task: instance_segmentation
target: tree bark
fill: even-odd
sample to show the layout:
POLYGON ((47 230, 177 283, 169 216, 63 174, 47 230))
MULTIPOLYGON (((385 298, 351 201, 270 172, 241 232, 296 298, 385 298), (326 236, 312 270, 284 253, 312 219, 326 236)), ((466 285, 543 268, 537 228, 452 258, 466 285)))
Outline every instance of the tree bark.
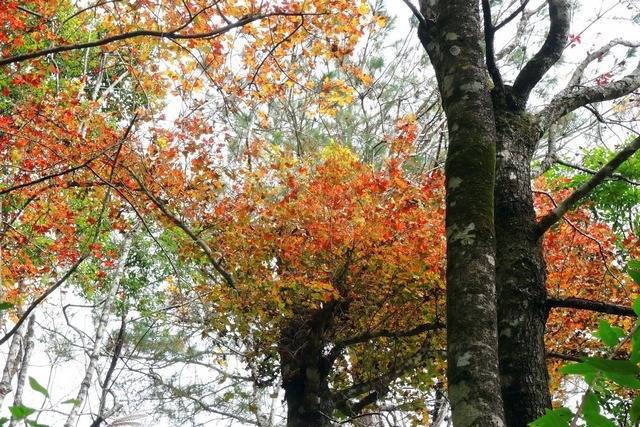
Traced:
MULTIPOLYGON (((24 350, 18 376, 14 397, 13 406, 18 406, 22 405, 22 398, 31 356, 34 345, 34 329, 35 315, 32 315, 29 320, 26 333, 23 339, 24 345, 24 350)), ((9 424, 9 427, 15 427, 19 421, 12 417, 9 424)))
POLYGON ((310 316, 303 314, 290 319, 282 329, 279 345, 280 364, 282 377, 282 385, 285 391, 285 398, 287 406, 287 427, 324 427, 332 425, 330 417, 334 409, 328 385, 328 375, 331 368, 322 354, 326 344, 323 339, 325 329, 332 316, 330 310, 322 309, 310 316))
POLYGON ((19 328, 13 336, 9 348, 5 365, 0 382, 0 403, 1 405, 4 399, 12 390, 12 381, 19 368, 22 357, 22 339, 23 329, 19 328))
POLYGON ((93 379, 94 372, 102 349, 104 336, 113 302, 120 287, 120 282, 123 276, 135 231, 138 226, 134 226, 132 230, 127 235, 122 245, 120 254, 109 293, 105 301, 97 323, 94 345, 91 351, 87 368, 76 397, 77 402, 71 410, 64 425, 66 427, 72 427, 76 424, 80 409, 86 398, 93 379))
POLYGON ((498 137, 495 200, 495 219, 497 244, 496 277, 498 301, 499 354, 501 383, 507 426, 522 427, 544 414, 544 409, 551 406, 544 346, 544 332, 547 312, 546 305, 546 267, 536 221, 531 185, 530 164, 539 134, 536 121, 523 112, 514 112, 498 107, 496 113, 498 137))
POLYGON ((458 427, 475 426, 505 426, 498 371, 498 351, 495 274, 494 184, 496 129, 483 54, 478 44, 481 39, 478 1, 435 1, 421 0, 421 9, 423 17, 419 30, 419 35, 435 69, 444 109, 447 117, 449 136, 449 146, 445 168, 446 183, 447 285, 447 367, 448 389, 454 425, 458 427))

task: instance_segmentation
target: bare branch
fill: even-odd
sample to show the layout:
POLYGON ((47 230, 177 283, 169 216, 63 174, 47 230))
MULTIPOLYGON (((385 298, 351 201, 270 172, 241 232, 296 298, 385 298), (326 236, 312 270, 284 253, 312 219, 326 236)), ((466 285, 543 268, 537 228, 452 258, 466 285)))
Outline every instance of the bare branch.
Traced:
POLYGON ((378 338, 399 338, 416 336, 425 332, 442 329, 446 326, 440 322, 436 321, 433 322, 422 324, 410 329, 401 331, 396 331, 384 329, 377 331, 367 332, 342 341, 336 342, 328 357, 329 360, 334 360, 344 348, 356 344, 372 340, 378 338))
MULTIPOLYGON (((543 130, 545 130, 554 122, 565 115, 579 108, 595 102, 600 102, 612 100, 627 95, 640 88, 640 61, 637 67, 629 74, 620 79, 600 86, 584 87, 569 87, 561 92, 552 99, 548 106, 541 111, 537 116, 543 130)), ((575 79, 581 79, 581 73, 578 69, 574 73, 575 79)))
POLYGON ((554 209, 539 220, 538 225, 538 232, 541 236, 568 211, 578 204, 578 202, 586 196, 605 179, 611 176, 617 167, 629 158, 640 149, 640 136, 635 138, 632 142, 620 151, 606 164, 585 183, 578 188, 569 196, 555 207, 554 209))
POLYGON ((546 39, 539 51, 531 58, 520 72, 516 78, 513 85, 513 94, 524 109, 530 93, 546 73, 560 58, 564 50, 569 31, 570 17, 570 5, 568 0, 548 0, 550 23, 550 28, 546 39))
POLYGON ((606 314, 618 315, 623 316, 638 317, 631 307, 599 301, 585 299, 581 298, 570 297, 568 298, 547 298, 547 307, 552 308, 566 308, 591 311, 606 314))
POLYGON ((484 27, 485 49, 486 62, 488 71, 496 88, 502 91, 504 87, 504 84, 498 67, 496 63, 494 44, 495 29, 492 23, 491 8, 489 0, 482 0, 483 21, 484 27))
POLYGON ((520 6, 511 14, 501 22, 495 25, 494 30, 496 32, 504 26, 506 25, 514 19, 519 14, 524 11, 529 1, 530 0, 525 0, 523 1, 522 1, 520 6))
POLYGON ((426 27, 428 24, 425 18, 415 5, 413 4, 411 0, 403 0, 403 1, 408 7, 411 11, 414 16, 416 17, 420 24, 426 27))
POLYGON ((12 329, 7 332, 0 340, 0 346, 4 343, 13 335, 17 332, 22 324, 29 316, 34 309, 70 277, 74 273, 84 260, 88 258, 91 254, 85 254, 77 260, 61 278, 50 287, 46 291, 30 304, 23 314, 18 320, 12 329))
POLYGON ((592 62, 596 60, 600 60, 614 47, 619 45, 631 48, 635 48, 640 46, 640 43, 628 41, 621 39, 613 39, 608 43, 595 51, 587 55, 587 56, 575 69, 565 90, 568 90, 580 84, 585 71, 592 62))
MULTIPOLYGON (((527 31, 529 27, 529 23, 530 19, 541 11, 545 5, 545 3, 541 3, 537 8, 529 11, 523 11, 522 16, 517 26, 516 33, 510 42, 499 51, 496 56, 499 61, 512 52, 517 48, 524 35, 527 31)), ((498 28, 496 25, 496 32, 498 28)))

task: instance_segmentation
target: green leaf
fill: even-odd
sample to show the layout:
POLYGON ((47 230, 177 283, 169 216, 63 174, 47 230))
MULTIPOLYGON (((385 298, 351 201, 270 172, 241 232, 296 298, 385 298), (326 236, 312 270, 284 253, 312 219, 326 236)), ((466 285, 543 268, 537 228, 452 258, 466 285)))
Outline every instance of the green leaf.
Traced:
POLYGON ((587 427, 616 427, 614 423, 605 417, 600 414, 600 407, 596 396, 592 392, 588 392, 584 399, 583 413, 583 417, 587 424, 587 427))
POLYGON ((638 298, 636 298, 632 306, 633 311, 635 312, 637 316, 640 316, 640 297, 638 298))
POLYGON ((606 378, 607 378, 619 385, 623 387, 634 389, 640 389, 640 380, 634 375, 621 375, 609 373, 605 373, 606 378))
POLYGON ((21 405, 17 405, 15 406, 10 406, 9 409, 13 418, 17 420, 21 420, 24 419, 35 412, 35 409, 31 408, 21 405))
MULTIPOLYGON (((637 284, 640 284, 640 260, 631 260, 630 262, 629 260, 627 267, 627 271, 628 273, 637 284)), ((635 302, 634 304, 634 312, 635 310, 635 302)), ((638 314, 637 310, 635 314, 638 314)))
POLYGON ((640 328, 636 329, 631 338, 632 346, 631 354, 630 356, 630 360, 631 362, 636 363, 640 362, 640 328))
POLYGON ((77 399, 69 399, 67 400, 62 402, 62 404, 73 404, 75 406, 79 406, 81 402, 77 399))
POLYGON ((545 409, 545 415, 539 418, 535 421, 529 424, 530 427, 569 427, 571 421, 573 417, 573 414, 568 408, 563 407, 553 410, 545 409))
POLYGON ((564 365, 560 369, 561 372, 567 375, 579 375, 583 377, 588 384, 590 384, 598 373, 598 369, 584 362, 580 362, 578 363, 573 363, 564 365))
POLYGON ((1 311, 7 310, 14 307, 14 304, 7 302, 0 302, 0 311, 1 311))
POLYGON ((36 421, 30 420, 25 420, 25 423, 30 426, 35 427, 49 427, 49 425, 41 424, 36 421))
POLYGON ((624 330, 618 327, 613 327, 605 320, 599 320, 598 325, 599 325, 598 330, 596 334, 602 341, 606 346, 611 347, 616 346, 624 335, 624 330))
POLYGON ((640 396, 639 396, 634 399, 630 409, 630 417, 633 424, 637 423, 640 419, 640 396))
POLYGON ((2 417, 1 419, 0 417, 0 427, 4 426, 9 420, 10 419, 6 417, 2 417))
POLYGON ((640 372, 637 365, 627 360, 614 360, 598 357, 589 357, 585 359, 584 363, 588 364, 605 373, 608 373, 622 375, 638 375, 640 372))
POLYGON ((29 383, 32 389, 42 394, 47 397, 49 397, 49 395, 48 391, 45 387, 38 383, 36 379, 30 376, 29 379, 29 383))

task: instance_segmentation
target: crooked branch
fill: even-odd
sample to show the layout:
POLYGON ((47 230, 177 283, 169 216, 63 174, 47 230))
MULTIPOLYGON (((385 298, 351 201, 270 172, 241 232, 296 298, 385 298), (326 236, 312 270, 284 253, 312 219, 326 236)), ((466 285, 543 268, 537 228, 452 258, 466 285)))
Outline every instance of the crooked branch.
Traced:
POLYGON ((177 28, 168 31, 150 30, 138 30, 115 35, 95 40, 90 42, 57 46, 27 53, 8 57, 0 59, 0 66, 3 66, 28 60, 52 54, 107 45, 119 41, 136 38, 147 37, 175 40, 188 39, 204 39, 218 36, 234 29, 268 17, 279 16, 297 16, 322 15, 318 13, 296 13, 274 12, 269 13, 246 16, 234 22, 207 32, 189 34, 180 32, 190 21, 177 28))
POLYGON ((527 63, 519 73, 514 82, 513 87, 513 93, 515 98, 519 100, 523 108, 528 99, 530 93, 547 72, 560 58, 565 48, 567 39, 569 32, 570 17, 569 12, 570 6, 568 0, 548 0, 549 9, 550 27, 548 34, 541 48, 527 63))
POLYGON ((550 212, 540 219, 537 226, 539 235, 543 234, 554 224, 568 211, 574 207, 596 187, 607 178, 611 176, 618 167, 640 149, 640 135, 619 152, 606 164, 592 176, 590 180, 586 182, 576 189, 573 193, 560 203, 550 212))

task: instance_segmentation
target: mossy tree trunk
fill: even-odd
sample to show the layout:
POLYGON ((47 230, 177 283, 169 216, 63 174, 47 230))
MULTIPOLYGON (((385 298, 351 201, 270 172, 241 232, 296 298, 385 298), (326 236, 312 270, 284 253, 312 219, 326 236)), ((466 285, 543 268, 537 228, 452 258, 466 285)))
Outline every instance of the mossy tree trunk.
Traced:
POLYGON ((475 426, 505 426, 498 371, 498 349, 495 283, 494 188, 496 128, 483 53, 478 44, 481 39, 479 10, 477 1, 421 1, 422 17, 419 35, 435 69, 443 105, 448 121, 449 145, 445 168, 446 181, 447 287, 447 326, 448 390, 454 425, 458 427, 475 426))
MULTIPOLYGON (((571 3, 567 0, 547 0, 549 27, 544 42, 518 73, 511 86, 504 84, 497 62, 493 44, 495 33, 522 12, 527 20, 526 4, 501 22, 492 21, 491 0, 482 0, 482 21, 477 0, 419 0, 420 11, 405 0, 420 23, 418 34, 435 70, 442 102, 448 120, 449 142, 445 172, 447 179, 447 281, 448 389, 455 426, 502 425, 524 427, 551 406, 544 346, 544 330, 550 302, 546 295, 546 268, 542 248, 542 237, 545 231, 581 200, 619 165, 640 148, 640 138, 623 149, 588 181, 537 223, 534 210, 530 165, 538 141, 554 122, 571 112, 590 103, 616 99, 640 88, 640 64, 628 75, 600 86, 592 87, 579 84, 586 67, 616 45, 637 46, 631 43, 616 39, 588 56, 575 70, 567 87, 549 100, 547 107, 534 116, 527 112, 527 103, 531 93, 562 55, 569 34, 571 3), (492 82, 491 92, 487 87, 488 79, 492 82)), ((578 304, 573 308, 606 311, 598 304, 578 304)), ((556 152, 548 155, 553 161, 556 152)))
POLYGON ((544 330, 546 319, 546 268, 536 221, 532 194, 530 164, 540 130, 526 113, 496 108, 496 115, 498 136, 495 199, 495 218, 497 245, 496 274, 498 301, 498 320, 500 375, 505 412, 508 425, 526 427, 529 422, 544 414, 544 409, 551 406, 544 346, 544 330))

